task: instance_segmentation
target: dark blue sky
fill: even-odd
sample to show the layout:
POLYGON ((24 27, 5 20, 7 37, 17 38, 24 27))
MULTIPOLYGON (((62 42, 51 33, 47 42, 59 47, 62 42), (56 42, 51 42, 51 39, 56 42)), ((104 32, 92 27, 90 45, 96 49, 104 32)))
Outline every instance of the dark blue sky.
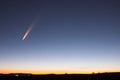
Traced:
POLYGON ((120 71, 120 57, 119 59, 120 53, 120 0, 1 0, 0 3, 0 66, 0 70, 37 70, 66 70, 69 72, 89 72, 93 71, 97 72, 116 71, 120 71), (29 34, 24 41, 22 39, 23 35, 28 28, 36 19, 37 21, 29 34))

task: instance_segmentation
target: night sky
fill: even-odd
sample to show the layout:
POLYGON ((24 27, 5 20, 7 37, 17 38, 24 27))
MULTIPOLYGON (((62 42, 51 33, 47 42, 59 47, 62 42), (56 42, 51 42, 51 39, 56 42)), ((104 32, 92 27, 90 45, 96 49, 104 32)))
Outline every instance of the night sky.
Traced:
POLYGON ((12 73, 17 72, 28 73, 26 72, 33 73, 42 73, 40 74, 49 73, 84 73, 99 72, 103 72, 120 71, 120 0, 0 0, 0 73, 12 73), (30 27, 32 25, 31 31, 23 41, 22 39, 25 33, 30 27))

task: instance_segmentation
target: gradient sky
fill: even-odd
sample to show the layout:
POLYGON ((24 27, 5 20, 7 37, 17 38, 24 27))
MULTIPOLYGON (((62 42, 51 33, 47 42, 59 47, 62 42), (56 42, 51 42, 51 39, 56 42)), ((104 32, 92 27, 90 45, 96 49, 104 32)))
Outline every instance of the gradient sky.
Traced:
POLYGON ((65 73, 63 72, 72 73, 76 73, 99 72, 120 71, 120 0, 0 0, 0 73, 24 72, 37 73, 65 73), (22 40, 23 36, 28 28, 29 28, 31 24, 35 24, 31 31, 29 35, 27 36, 25 40, 22 40))

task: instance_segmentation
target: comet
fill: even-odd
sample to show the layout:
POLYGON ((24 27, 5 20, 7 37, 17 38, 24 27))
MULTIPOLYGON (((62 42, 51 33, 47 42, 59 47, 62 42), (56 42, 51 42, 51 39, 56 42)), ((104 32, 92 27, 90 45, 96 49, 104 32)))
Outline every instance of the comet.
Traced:
POLYGON ((36 18, 28 28, 22 38, 22 40, 25 40, 35 25, 36 24, 38 23, 38 17, 37 20, 36 18))
POLYGON ((27 36, 28 36, 32 29, 34 25, 33 22, 30 26, 30 28, 29 26, 22 39, 23 40, 25 40, 27 36))

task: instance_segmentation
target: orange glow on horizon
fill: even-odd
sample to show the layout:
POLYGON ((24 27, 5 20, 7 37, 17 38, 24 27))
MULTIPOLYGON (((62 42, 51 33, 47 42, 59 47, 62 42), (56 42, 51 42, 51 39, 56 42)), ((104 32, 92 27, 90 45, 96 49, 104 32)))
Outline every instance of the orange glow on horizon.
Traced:
POLYGON ((4 74, 15 73, 25 73, 38 74, 66 74, 64 73, 71 74, 91 74, 92 72, 96 73, 101 72, 99 73, 106 72, 120 72, 120 68, 118 71, 118 69, 110 70, 95 70, 97 71, 86 70, 82 71, 84 70, 79 71, 75 70, 11 70, 3 69, 5 70, 0 70, 0 73, 4 74))
POLYGON ((5 74, 14 73, 25 73, 38 74, 62 74, 69 73, 67 74, 75 73, 78 74, 76 73, 81 73, 86 74, 91 72, 81 72, 73 71, 69 71, 55 70, 1 70, 1 73, 5 74))

